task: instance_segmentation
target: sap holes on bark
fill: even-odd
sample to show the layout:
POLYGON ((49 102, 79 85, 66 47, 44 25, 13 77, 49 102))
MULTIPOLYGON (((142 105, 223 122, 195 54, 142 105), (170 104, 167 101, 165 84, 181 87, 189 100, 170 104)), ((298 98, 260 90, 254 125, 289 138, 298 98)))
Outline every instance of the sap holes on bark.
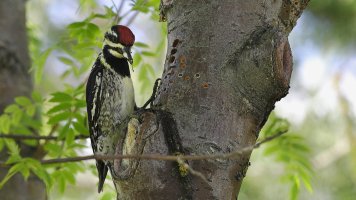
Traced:
MULTIPOLYGON (((173 48, 170 53, 169 63, 171 63, 175 62, 175 56, 174 55, 177 51, 177 49, 173 48)), ((170 68, 175 67, 177 66, 173 65, 171 66, 170 67, 170 68)))
POLYGON ((182 54, 179 58, 179 63, 181 64, 185 63, 183 64, 186 64, 186 57, 183 55, 182 54))
POLYGON ((173 63, 175 60, 175 56, 173 56, 171 55, 169 59, 169 63, 173 63))
POLYGON ((186 67, 186 57, 184 55, 180 55, 182 56, 179 56, 179 66, 182 70, 183 69, 186 67))
POLYGON ((198 73, 197 73, 193 76, 197 79, 200 78, 200 74, 198 73))
POLYGON ((190 78, 187 74, 185 77, 184 75, 184 80, 186 80, 186 81, 190 80, 190 78))
POLYGON ((177 51, 177 49, 173 48, 171 51, 171 55, 174 55, 177 51))
POLYGON ((179 65, 181 69, 183 69, 187 66, 185 65, 187 64, 183 63, 179 65))
POLYGON ((183 77, 183 75, 184 74, 180 73, 179 72, 178 77, 182 78, 180 77, 183 77))
POLYGON ((206 82, 202 84, 202 88, 207 89, 209 86, 210 85, 206 82))
POLYGON ((177 47, 180 41, 179 39, 175 39, 173 42, 172 46, 175 48, 176 47, 177 47))

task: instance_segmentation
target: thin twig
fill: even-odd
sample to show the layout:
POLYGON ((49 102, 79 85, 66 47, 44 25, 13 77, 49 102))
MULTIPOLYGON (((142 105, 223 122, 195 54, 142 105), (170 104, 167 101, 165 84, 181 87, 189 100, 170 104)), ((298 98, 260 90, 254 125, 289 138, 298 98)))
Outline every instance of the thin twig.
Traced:
POLYGON ((127 22, 126 25, 126 26, 130 26, 131 24, 135 19, 138 15, 139 13, 139 11, 136 11, 127 22))
MULTIPOLYGON (((17 140, 56 140, 60 137, 54 136, 42 136, 30 135, 12 134, 0 134, 0 138, 12 139, 17 140)), ((90 137, 86 135, 78 135, 74 137, 76 138, 74 139, 86 139, 90 137)))
POLYGON ((254 146, 254 148, 257 148, 264 143, 268 142, 278 137, 279 137, 287 132, 289 130, 282 130, 284 131, 280 131, 273 135, 265 138, 259 142, 257 142, 254 146))
POLYGON ((124 5, 125 0, 122 0, 119 7, 117 11, 119 13, 121 13, 122 10, 124 5))
POLYGON ((118 24, 120 20, 120 14, 123 8, 124 4, 125 1, 123 0, 121 2, 118 8, 113 0, 111 0, 112 3, 116 11, 116 15, 114 19, 114 24, 118 24))
MULTIPOLYGON (((127 22, 126 25, 127 26, 131 25, 132 21, 133 22, 140 12, 139 11, 135 11, 135 12, 127 22)), ((122 16, 123 18, 131 12, 133 10, 130 10, 126 13, 122 15, 124 16, 122 16)), ((147 3, 147 0, 146 0, 142 3, 144 4, 147 3)))
MULTIPOLYGON (((149 154, 145 154, 137 155, 133 154, 121 155, 91 155, 75 157, 63 158, 44 160, 41 161, 42 164, 54 164, 71 162, 75 162, 94 159, 99 160, 104 160, 127 159, 135 159, 152 160, 175 161, 179 162, 179 160, 197 160, 220 159, 235 159, 241 155, 250 152, 254 149, 259 148, 263 144, 276 138, 282 135, 287 132, 286 129, 285 131, 281 131, 271 136, 267 137, 254 145, 248 146, 230 153, 223 154, 205 155, 176 155, 178 156, 171 155, 149 154)), ((0 166, 6 166, 6 164, 0 162, 0 166)))
POLYGON ((180 165, 181 165, 186 169, 193 175, 198 177, 208 184, 209 184, 209 181, 207 179, 202 173, 195 170, 186 163, 182 159, 178 158, 177 161, 179 164, 180 165))
POLYGON ((116 11, 117 13, 118 11, 118 9, 114 1, 112 0, 111 1, 111 2, 113 5, 116 11))

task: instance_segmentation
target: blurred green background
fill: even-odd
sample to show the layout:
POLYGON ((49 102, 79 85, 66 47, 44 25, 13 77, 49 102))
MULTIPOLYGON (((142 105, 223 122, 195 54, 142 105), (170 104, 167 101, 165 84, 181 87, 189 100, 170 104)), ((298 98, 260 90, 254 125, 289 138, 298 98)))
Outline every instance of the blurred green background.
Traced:
MULTIPOLYGON (((289 37, 294 58, 294 69, 291 82, 291 86, 288 96, 277 103, 274 116, 287 119, 290 124, 290 131, 301 139, 305 148, 303 152, 311 165, 310 175, 304 175, 311 178, 305 181, 311 185, 309 189, 301 179, 293 181, 299 192, 299 199, 318 199, 323 200, 334 199, 351 200, 356 199, 356 134, 355 130, 356 96, 356 0, 312 0, 289 37)), ((93 13, 109 13, 107 9, 121 9, 123 18, 119 23, 129 25, 135 34, 138 42, 143 43, 134 49, 135 59, 133 76, 137 103, 141 106, 151 93, 152 85, 155 79, 161 76, 165 56, 166 42, 166 24, 158 22, 158 1, 147 1, 153 5, 144 4, 138 9, 133 1, 126 1, 122 4, 118 1, 92 0, 87 1, 81 0, 28 0, 27 5, 27 16, 32 57, 36 59, 36 51, 37 56, 60 41, 63 34, 68 30, 67 25, 74 22, 83 20, 93 13)), ((293 175, 294 171, 288 172, 289 168, 284 161, 273 155, 266 156, 267 145, 253 151, 250 167, 248 171, 240 193, 240 199, 274 199, 287 199, 293 196, 293 188, 283 175, 288 173, 293 175)), ((77 74, 70 73, 75 67, 70 67, 69 62, 58 58, 63 56, 63 52, 53 50, 45 63, 41 82, 35 86, 45 96, 53 92, 64 88, 64 83, 74 85, 82 83, 89 74, 90 64, 84 69, 80 69, 77 74)), ((108 181, 104 194, 96 194, 97 177, 88 171, 76 175, 75 184, 68 184, 64 194, 59 191, 58 187, 54 186, 50 193, 50 199, 110 199, 113 195, 114 190, 112 184, 108 181)), ((92 21, 100 27, 100 36, 111 23, 99 18, 92 21)), ((91 153, 91 149, 87 148, 79 154, 91 153)), ((93 168, 93 160, 85 163, 93 168)), ((89 57, 88 63, 93 62, 94 57, 89 57)), ((294 154, 293 149, 288 153, 294 154)))

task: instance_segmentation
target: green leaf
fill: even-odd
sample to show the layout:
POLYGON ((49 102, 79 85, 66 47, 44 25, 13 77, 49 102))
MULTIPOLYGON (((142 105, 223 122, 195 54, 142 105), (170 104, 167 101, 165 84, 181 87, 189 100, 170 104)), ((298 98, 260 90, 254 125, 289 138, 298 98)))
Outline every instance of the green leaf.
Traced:
POLYGON ((295 184, 292 184, 290 191, 290 199, 292 200, 296 200, 298 198, 299 188, 298 184, 297 183, 293 183, 295 184))
POLYGON ((14 132, 19 134, 26 135, 32 135, 33 133, 27 126, 21 125, 19 126, 18 126, 14 128, 14 132))
POLYGON ((149 8, 146 3, 147 3, 146 0, 136 0, 132 8, 132 10, 136 10, 141 12, 144 13, 148 13, 149 9, 149 8))
POLYGON ((75 66, 74 62, 72 62, 74 61, 69 58, 65 57, 58 57, 59 60, 64 64, 70 66, 75 66))
POLYGON ((33 117, 36 111, 36 107, 33 105, 28 105, 26 108, 26 114, 31 117, 33 117))
POLYGON ((53 125, 59 123, 61 121, 67 120, 71 117, 71 113, 69 112, 62 112, 60 113, 50 117, 47 123, 51 125, 53 125))
POLYGON ((49 156, 53 157, 57 157, 61 155, 63 150, 63 149, 59 144, 52 142, 50 143, 45 144, 45 146, 44 147, 47 152, 48 152, 49 156))
POLYGON ((311 185, 311 183, 309 179, 305 177, 302 177, 302 182, 303 180, 304 185, 308 191, 308 192, 313 193, 313 189, 311 185))
POLYGON ((41 167, 36 169, 32 169, 32 172, 44 182, 46 186, 47 190, 48 190, 52 187, 53 183, 52 179, 45 169, 41 166, 41 167))
POLYGON ((27 181, 28 178, 30 174, 30 171, 27 165, 23 164, 25 166, 21 168, 20 172, 26 181, 27 181))
POLYGON ((148 57, 153 57, 157 55, 153 52, 146 51, 142 51, 141 54, 148 57))
POLYGON ((9 133, 11 125, 11 120, 9 116, 5 114, 3 115, 1 115, 0 118, 0 132, 5 133, 5 134, 9 133))
POLYGON ((18 125, 20 122, 23 116, 23 112, 22 110, 18 110, 12 113, 12 124, 14 125, 18 125))
MULTIPOLYGON (((73 96, 77 97, 79 96, 83 96, 85 92, 86 86, 86 84, 82 83, 84 84, 77 85, 79 86, 75 88, 73 92, 73 96)), ((83 100, 84 102, 84 99, 83 100)))
MULTIPOLYGON (((312 187, 310 181, 311 177, 313 173, 312 165, 309 159, 310 157, 310 149, 306 143, 304 138, 296 134, 289 133, 284 135, 274 139, 274 140, 266 144, 264 152, 264 155, 274 156, 276 161, 281 162, 285 168, 284 173, 282 177, 284 181, 289 182, 291 186, 290 189, 290 199, 297 199, 300 189, 301 183, 302 182, 310 193, 312 191, 312 187)), ((278 118, 272 114, 266 124, 261 133, 264 137, 272 135, 280 131, 289 129, 289 124, 286 120, 278 118)))
POLYGON ((41 53, 39 57, 37 58, 36 59, 34 63, 35 65, 35 84, 39 84, 41 82, 44 69, 45 64, 48 57, 52 51, 54 49, 50 48, 41 53))
POLYGON ((9 150, 10 154, 19 154, 20 152, 18 145, 12 140, 6 139, 5 141, 4 139, 7 149, 9 150))
POLYGON ((141 42, 135 42, 135 46, 134 44, 135 47, 145 48, 149 48, 149 45, 146 44, 141 42))
POLYGON ((38 103, 42 103, 43 99, 42 100, 42 95, 37 91, 33 91, 31 95, 32 99, 36 102, 38 103))
POLYGON ((62 172, 63 176, 69 183, 74 184, 76 183, 76 179, 75 178, 74 173, 71 172, 67 170, 63 170, 62 172))
POLYGON ((68 132, 70 127, 71 121, 67 121, 67 122, 60 130, 58 135, 59 139, 63 139, 67 137, 66 136, 68 132))
POLYGON ((76 131, 81 134, 85 135, 89 135, 89 131, 88 130, 83 124, 78 122, 74 122, 73 125, 76 131))
POLYGON ((72 99, 72 96, 66 93, 62 92, 56 92, 51 94, 52 96, 52 98, 48 101, 53 102, 61 102, 72 101, 73 97, 72 99))
POLYGON ((100 28, 96 25, 93 23, 88 23, 87 27, 88 31, 92 33, 94 35, 100 33, 100 28))
POLYGON ((67 110, 71 108, 72 107, 72 103, 70 102, 61 102, 61 103, 53 107, 49 110, 48 109, 47 114, 51 114, 61 111, 67 110))
POLYGON ((105 14, 104 17, 106 19, 111 19, 117 15, 117 13, 115 12, 113 12, 112 8, 108 7, 109 6, 104 6, 105 10, 105 14))
POLYGON ((0 183, 0 190, 6 182, 13 176, 20 171, 21 171, 24 166, 22 163, 18 163, 18 164, 13 165, 9 170, 5 177, 4 177, 0 183))
POLYGON ((135 53, 133 57, 134 63, 133 64, 135 68, 140 64, 142 60, 142 57, 139 53, 135 53))
POLYGON ((100 199, 101 200, 111 200, 116 198, 114 193, 112 192, 105 192, 100 199))
POLYGON ((69 146, 75 142, 75 135, 73 129, 70 129, 68 128, 65 135, 65 142, 67 146, 69 146))
POLYGON ((138 76, 139 80, 146 80, 147 70, 146 66, 149 64, 145 64, 140 67, 139 75, 138 76))
POLYGON ((72 23, 67 26, 67 29, 80 29, 87 24, 85 23, 87 22, 76 22, 72 23))
POLYGON ((70 69, 68 70, 67 70, 61 74, 60 78, 63 79, 64 79, 69 76, 72 72, 70 69))
POLYGON ((11 154, 6 161, 6 164, 11 164, 15 163, 20 162, 22 158, 21 157, 19 154, 11 154))
POLYGON ((20 97, 16 97, 15 100, 16 103, 24 107, 25 107, 32 104, 31 100, 27 97, 23 96, 18 96, 20 97))
POLYGON ((82 108, 86 107, 86 101, 84 100, 79 99, 75 99, 74 106, 78 108, 82 108))
POLYGON ((5 108, 4 112, 7 113, 12 113, 16 111, 21 110, 20 107, 16 104, 11 104, 5 108))
POLYGON ((147 65, 146 68, 147 66, 147 70, 153 78, 154 76, 155 78, 155 71, 151 65, 147 65))
POLYGON ((45 182, 46 186, 50 187, 52 185, 51 182, 52 182, 50 177, 49 176, 49 175, 39 161, 31 158, 28 158, 24 159, 24 163, 25 162, 27 167, 37 176, 42 180, 45 182))
POLYGON ((66 182, 63 176, 60 176, 56 179, 59 186, 59 191, 62 193, 64 193, 66 186, 66 182))
POLYGON ((39 130, 42 126, 42 121, 39 119, 33 119, 25 115, 24 114, 22 121, 22 123, 30 128, 34 129, 35 130, 39 130))

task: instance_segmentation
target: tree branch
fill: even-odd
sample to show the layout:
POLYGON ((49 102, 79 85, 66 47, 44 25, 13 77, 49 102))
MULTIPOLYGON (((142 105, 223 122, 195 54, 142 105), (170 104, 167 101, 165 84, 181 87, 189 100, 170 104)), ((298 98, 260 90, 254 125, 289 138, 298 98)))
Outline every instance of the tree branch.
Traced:
MULTIPOLYGON (((134 159, 153 160, 176 161, 180 163, 184 160, 198 160, 221 159, 235 159, 239 156, 258 148, 263 144, 272 140, 279 137, 287 132, 287 130, 283 130, 285 131, 280 131, 275 134, 271 136, 267 137, 254 145, 248 146, 230 153, 223 154, 205 155, 171 155, 149 154, 145 154, 137 155, 133 154, 121 155, 91 155, 75 157, 64 158, 44 160, 41 161, 41 164, 55 164, 60 163, 75 162, 89 160, 93 159, 100 160, 104 160, 127 159, 134 159)), ((10 166, 0 161, 0 166, 3 167, 10 166)))
MULTIPOLYGON (((54 136, 42 136, 30 135, 12 134, 0 134, 0 138, 10 139, 19 140, 56 140, 60 137, 54 136)), ((86 139, 90 137, 86 135, 78 135, 74 137, 76 138, 74 139, 86 139)))

